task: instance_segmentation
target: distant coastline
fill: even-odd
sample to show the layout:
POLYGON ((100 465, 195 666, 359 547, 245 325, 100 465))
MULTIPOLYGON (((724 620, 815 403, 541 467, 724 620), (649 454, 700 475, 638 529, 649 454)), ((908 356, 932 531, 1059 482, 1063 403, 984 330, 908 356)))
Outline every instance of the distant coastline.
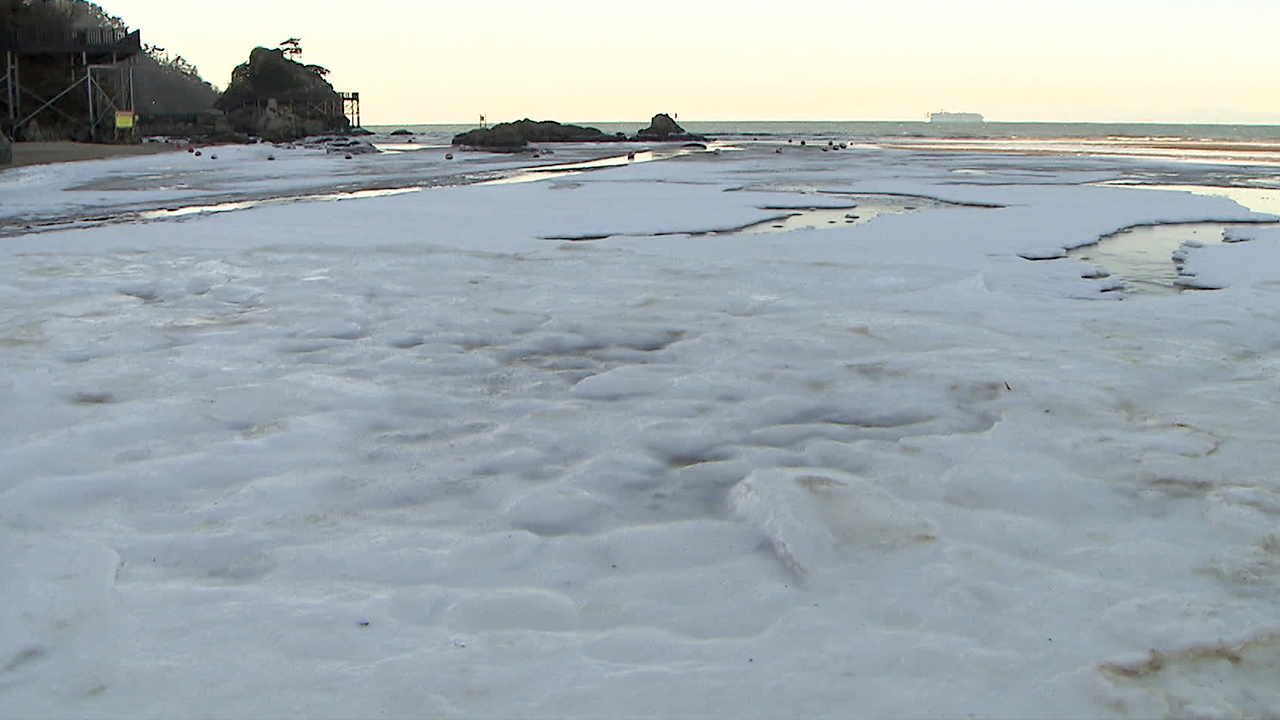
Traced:
POLYGON ((980 113, 964 112, 944 112, 938 112, 930 113, 929 120, 932 123, 984 123, 984 118, 980 113))
MULTIPOLYGON (((1063 138, 1098 139, 1118 138, 1140 140, 1255 142, 1261 143, 1280 142, 1280 125, 1224 124, 1033 122, 933 123, 926 120, 904 121, 689 121, 680 122, 689 132, 726 139, 775 138, 785 140, 837 136, 868 139, 911 138, 1059 139, 1063 138)), ((475 123, 439 124, 367 124, 366 129, 385 134, 401 128, 446 143, 456 134, 476 127, 475 123)), ((570 120, 575 124, 589 125, 608 133, 619 132, 631 133, 646 121, 608 122, 570 120)))

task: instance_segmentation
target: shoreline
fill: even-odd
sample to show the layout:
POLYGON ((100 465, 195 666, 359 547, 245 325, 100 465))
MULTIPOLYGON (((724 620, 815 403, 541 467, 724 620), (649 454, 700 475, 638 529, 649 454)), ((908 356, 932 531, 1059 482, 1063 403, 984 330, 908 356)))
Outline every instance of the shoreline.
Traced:
POLYGON ((66 141, 37 141, 35 142, 16 142, 12 143, 13 157, 11 162, 0 167, 0 171, 7 169, 35 165, 141 156, 178 151, 178 146, 168 143, 147 143, 132 145, 95 144, 66 141))

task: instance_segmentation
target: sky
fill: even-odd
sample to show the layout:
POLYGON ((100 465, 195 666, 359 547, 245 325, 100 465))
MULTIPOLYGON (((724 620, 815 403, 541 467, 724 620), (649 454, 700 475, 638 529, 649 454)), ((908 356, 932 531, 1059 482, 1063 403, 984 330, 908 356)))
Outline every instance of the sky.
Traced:
POLYGON ((472 123, 483 113, 491 123, 528 117, 566 121, 634 121, 667 111, 685 120, 922 120, 937 110, 980 112, 993 121, 1092 121, 1280 123, 1280 43, 1274 42, 1274 28, 1280 27, 1280 4, 1271 0, 1048 0, 1041 2, 1002 0, 907 0, 883 1, 793 0, 786 4, 753 0, 687 0, 676 10, 575 0, 496 0, 474 3, 372 0, 355 6, 347 0, 197 0, 101 0, 104 9, 142 32, 143 41, 184 57, 220 88, 256 45, 272 47, 291 37, 301 38, 304 62, 326 66, 336 90, 361 92, 363 124, 472 123))

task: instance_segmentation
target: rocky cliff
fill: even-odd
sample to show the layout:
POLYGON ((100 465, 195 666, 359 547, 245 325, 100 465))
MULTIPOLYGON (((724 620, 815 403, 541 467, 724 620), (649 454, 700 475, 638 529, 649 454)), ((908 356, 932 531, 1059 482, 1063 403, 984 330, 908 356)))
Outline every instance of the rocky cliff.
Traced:
POLYGON ((282 50, 259 47, 253 50, 248 61, 235 69, 230 85, 214 106, 224 113, 234 130, 276 142, 288 141, 303 137, 347 130, 349 123, 344 113, 341 97, 325 79, 317 66, 307 66, 287 58, 282 50))

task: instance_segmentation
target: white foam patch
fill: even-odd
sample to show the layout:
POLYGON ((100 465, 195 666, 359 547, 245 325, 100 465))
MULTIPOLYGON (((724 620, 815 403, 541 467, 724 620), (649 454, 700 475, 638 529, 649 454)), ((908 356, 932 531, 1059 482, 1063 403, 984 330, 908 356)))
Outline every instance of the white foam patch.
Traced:
POLYGON ((579 397, 596 400, 668 394, 671 381, 668 377, 669 373, 659 368, 649 368, 642 366, 631 366, 612 369, 600 374, 584 378, 574 386, 573 393, 579 397))
POLYGON ((1230 236, 1234 242, 1221 246, 1206 246, 1188 251, 1182 274, 1176 282, 1183 287, 1203 289, 1229 288, 1238 292, 1256 292, 1270 294, 1275 293, 1275 286, 1270 273, 1263 268, 1280 257, 1280 228, 1262 226, 1242 232, 1233 228, 1230 236))
POLYGON ((56 708, 70 703, 90 701, 115 684, 120 669, 97 649, 119 646, 126 636, 114 587, 122 559, 112 550, 97 541, 30 535, 20 540, 11 536, 0 542, 0 576, 7 580, 0 584, 0 601, 6 609, 0 616, 0 692, 6 696, 9 707, 26 707, 30 713, 55 714, 56 708), (53 673, 58 677, 55 688, 46 687, 41 680, 53 673))
POLYGON ((577 610, 572 601, 566 597, 542 590, 531 589, 525 590, 506 589, 486 594, 466 596, 454 602, 442 612, 441 621, 448 628, 469 632, 497 632, 519 630, 530 630, 544 632, 565 632, 577 629, 579 623, 577 610))
MULTIPOLYGON (((745 149, 584 173, 568 193, 541 183, 466 187, 6 237, 0 269, 0 716, 233 716, 898 716, 1251 716, 1275 706, 1272 633, 1280 599, 1277 377, 1280 270, 1274 227, 1250 226, 1251 242, 1186 249, 1186 270, 1225 290, 1103 302, 1077 261, 1026 262, 1019 254, 1059 251, 1141 222, 1262 219, 1224 198, 1077 183, 1189 169, 1150 160, 895 152, 745 149), (932 209, 780 235, 690 234, 755 221, 765 205, 835 204, 814 189, 901 193, 997 206, 932 209), (541 239, 582 233, 610 234, 598 243, 541 239)), ((219 162, 184 154, 0 172, 1 215, 9 218, 363 182, 414 183, 514 167, 531 159, 461 151, 447 164, 440 149, 343 159, 300 148, 218 148, 219 162)), ((556 151, 588 160, 599 146, 556 151)))

